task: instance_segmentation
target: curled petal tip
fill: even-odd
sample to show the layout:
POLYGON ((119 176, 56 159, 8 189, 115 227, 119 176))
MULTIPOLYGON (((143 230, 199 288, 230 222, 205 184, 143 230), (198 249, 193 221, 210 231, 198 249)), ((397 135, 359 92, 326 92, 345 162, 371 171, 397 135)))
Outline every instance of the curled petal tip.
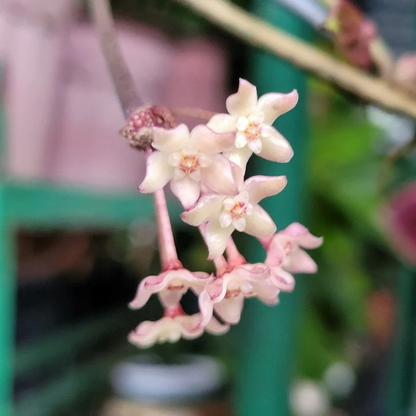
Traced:
POLYGON ((288 182, 287 178, 288 177, 284 175, 280 177, 281 179, 281 190, 283 190, 286 186, 288 182))
POLYGON ((132 310, 138 309, 142 306, 138 306, 137 302, 133 301, 132 301, 128 304, 128 308, 132 310))
POLYGON ((290 93, 287 94, 289 95, 296 96, 298 99, 299 95, 297 89, 293 89, 290 93))

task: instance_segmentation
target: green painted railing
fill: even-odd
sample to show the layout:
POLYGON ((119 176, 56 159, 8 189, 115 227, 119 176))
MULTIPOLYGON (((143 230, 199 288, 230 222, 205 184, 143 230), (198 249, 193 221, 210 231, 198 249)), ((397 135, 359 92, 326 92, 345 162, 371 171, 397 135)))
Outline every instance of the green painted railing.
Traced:
POLYGON ((137 316, 125 306, 120 309, 110 311, 93 318, 83 321, 73 326, 59 330, 34 342, 31 342, 19 348, 16 353, 16 359, 14 373, 16 377, 23 376, 28 372, 35 372, 40 369, 51 368, 55 368, 62 363, 70 363, 74 356, 83 351, 103 343, 109 334, 119 336, 120 341, 125 340, 125 336, 137 320, 137 316))
POLYGON ((92 398, 97 398, 109 384, 109 374, 112 367, 118 362, 127 356, 132 353, 132 347, 124 342, 121 346, 102 356, 96 358, 82 365, 76 365, 63 375, 44 386, 38 388, 19 401, 18 405, 14 408, 14 416, 54 416, 57 414, 85 414, 75 410, 79 407, 79 402, 85 401, 90 402, 92 398))
POLYGON ((412 414, 413 409, 411 409, 416 391, 416 367, 415 369, 416 358, 416 274, 414 270, 403 266, 398 279, 397 304, 397 312, 394 344, 392 355, 391 368, 386 387, 388 388, 386 396, 387 400, 384 416, 406 416, 412 414))
MULTIPOLYGON (((289 414, 289 389, 294 362, 298 329, 298 320, 303 296, 302 277, 298 275, 296 289, 291 295, 282 295, 280 305, 276 307, 268 307, 258 302, 247 302, 242 324, 243 325, 241 345, 240 365, 237 383, 237 415, 242 416, 285 416, 289 414)), ((304 74, 289 64, 264 53, 256 52, 253 58, 253 66, 250 79, 258 88, 259 94, 272 91, 289 92, 296 87, 301 98, 297 107, 277 121, 276 126, 290 142, 295 152, 295 156, 289 164, 279 165, 266 162, 258 158, 254 160, 256 174, 276 175, 285 174, 288 178, 288 186, 279 196, 266 200, 264 206, 276 222, 280 229, 295 221, 302 221, 305 204, 305 159, 308 134, 307 99, 306 79, 304 74)), ((302 38, 307 38, 310 32, 303 22, 280 7, 274 1, 254 0, 254 12, 268 21, 302 38)), ((249 254, 250 260, 259 261, 264 260, 264 252, 258 245, 254 245, 249 254)))
POLYGON ((15 244, 12 231, 9 223, 7 222, 5 212, 5 201, 0 191, 0 335, 0 414, 7 416, 11 414, 12 406, 13 370, 13 364, 14 360, 13 353, 14 335, 15 313, 14 305, 16 280, 15 275, 15 244))

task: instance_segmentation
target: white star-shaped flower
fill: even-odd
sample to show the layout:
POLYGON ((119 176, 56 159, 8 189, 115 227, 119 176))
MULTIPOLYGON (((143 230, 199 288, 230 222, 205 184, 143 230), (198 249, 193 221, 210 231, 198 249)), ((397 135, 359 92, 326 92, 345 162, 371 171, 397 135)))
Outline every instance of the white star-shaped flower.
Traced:
POLYGON ((204 234, 205 240, 209 250, 209 258, 213 259, 223 254, 229 237, 235 229, 257 237, 269 237, 276 231, 276 226, 269 215, 258 203, 263 199, 281 192, 287 184, 286 176, 269 177, 265 176, 253 176, 239 186, 239 193, 235 196, 212 194, 203 195, 195 206, 181 215, 184 222, 194 226, 199 226, 206 223, 204 234))
POLYGON ((142 193, 151 193, 161 189, 170 181, 172 191, 178 198, 186 209, 195 204, 200 195, 201 184, 205 185, 214 192, 221 193, 232 193, 237 190, 229 160, 219 153, 231 149, 234 142, 234 133, 222 134, 215 133, 208 127, 202 125, 196 126, 191 133, 185 124, 181 124, 170 130, 159 128, 154 128, 153 141, 152 146, 156 149, 147 159, 146 175, 139 188, 142 193))
POLYGON ((265 159, 281 163, 289 161, 293 155, 293 150, 287 141, 272 125, 278 117, 294 108, 298 101, 298 94, 296 90, 288 94, 274 93, 265 94, 258 99, 256 87, 244 79, 240 79, 238 92, 227 98, 226 107, 229 114, 219 114, 214 116, 207 125, 213 130, 219 133, 234 131, 236 135, 234 148, 225 153, 229 160, 244 169, 250 156, 254 153, 265 159))

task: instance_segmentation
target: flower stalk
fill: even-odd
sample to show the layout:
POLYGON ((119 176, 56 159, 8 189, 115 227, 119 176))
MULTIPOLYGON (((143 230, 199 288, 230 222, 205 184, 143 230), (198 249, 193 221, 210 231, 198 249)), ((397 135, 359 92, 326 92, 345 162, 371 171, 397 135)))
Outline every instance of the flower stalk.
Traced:
POLYGON ((232 237, 229 237, 226 248, 227 260, 229 264, 232 268, 234 268, 247 263, 246 259, 244 257, 240 252, 237 247, 232 237))
POLYGON ((164 190, 162 189, 154 192, 154 201, 158 232, 158 236, 161 262, 163 271, 165 271, 182 267, 178 257, 173 235, 172 227, 169 215, 165 194, 164 190))
POLYGON ((225 256, 220 256, 213 259, 213 261, 216 269, 216 273, 217 277, 222 275, 227 272, 228 268, 229 270, 229 265, 227 261, 224 257, 225 256))

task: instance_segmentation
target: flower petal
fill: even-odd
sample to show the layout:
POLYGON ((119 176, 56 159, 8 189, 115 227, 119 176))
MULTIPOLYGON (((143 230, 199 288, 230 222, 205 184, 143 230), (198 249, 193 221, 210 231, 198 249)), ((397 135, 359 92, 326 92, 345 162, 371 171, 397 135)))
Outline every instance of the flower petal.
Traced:
POLYGON ((260 301, 269 306, 273 306, 278 304, 279 303, 279 299, 278 294, 279 296, 280 292, 279 290, 278 293, 275 297, 266 298, 258 296, 257 297, 260 301))
POLYGON ((253 153, 258 154, 262 151, 262 142, 261 140, 257 138, 258 139, 253 139, 249 141, 247 146, 248 146, 253 153))
POLYGON ((181 331, 179 325, 173 318, 164 317, 155 322, 147 321, 142 322, 136 329, 136 330, 130 333, 128 338, 130 343, 143 348, 149 347, 159 341, 166 341, 175 342, 179 340, 181 336, 181 331), (160 337, 163 333, 163 338, 160 337))
POLYGON ((128 304, 131 309, 138 309, 144 306, 147 302, 151 296, 153 294, 163 290, 167 283, 165 278, 165 274, 163 273, 159 275, 149 276, 143 279, 140 283, 138 288, 134 299, 128 304))
POLYGON ((288 94, 276 93, 270 93, 264 95, 258 100, 257 109, 263 113, 265 117, 264 124, 272 125, 277 118, 283 114, 293 109, 296 105, 298 101, 298 94, 296 90, 294 90, 288 94))
POLYGON ((179 124, 178 126, 172 129, 166 129, 154 127, 153 132, 153 141, 152 145, 155 149, 169 153, 178 151, 187 146, 189 142, 189 128, 184 124, 179 124))
POLYGON ((204 287, 210 280, 210 275, 203 272, 191 272, 185 269, 179 269, 175 270, 171 270, 157 275, 147 277, 142 280, 139 286, 135 297, 132 302, 130 302, 129 307, 133 309, 138 309, 144 306, 152 294, 159 293, 161 300, 165 307, 174 306, 178 304, 183 294, 187 291, 189 287, 204 287))
POLYGON ((224 299, 220 302, 215 304, 214 307, 215 312, 226 322, 233 324, 237 324, 240 320, 243 307, 244 303, 244 298, 242 294, 238 295, 239 296, 224 299))
POLYGON ((263 199, 277 194, 281 192, 285 187, 287 183, 287 179, 286 176, 268 176, 258 175, 252 177, 248 179, 244 182, 244 189, 249 193, 250 203, 256 204, 263 199))
POLYGON ((228 114, 218 114, 213 116, 207 124, 207 128, 208 127, 217 133, 223 133, 234 132, 236 129, 236 124, 237 118, 232 116, 228 114))
POLYGON ((223 211, 220 213, 219 220, 220 224, 223 228, 227 227, 231 225, 233 221, 232 217, 230 213, 225 211, 223 211))
POLYGON ((285 163, 291 160, 293 156, 293 150, 287 140, 274 128, 269 126, 263 125, 262 128, 262 149, 259 154, 262 158, 272 161, 280 163, 285 163))
POLYGON ((183 339, 194 339, 202 335, 204 328, 202 324, 202 316, 198 313, 199 314, 179 316, 175 318, 181 326, 181 331, 183 339))
POLYGON ((299 223, 292 223, 285 229, 281 231, 276 235, 280 236, 284 236, 292 238, 298 244, 302 247, 310 249, 316 248, 322 245, 323 241, 322 237, 317 237, 311 234, 308 229, 299 223))
POLYGON ((226 133, 217 133, 205 125, 198 125, 192 130, 191 135, 191 143, 201 152, 209 154, 218 153, 229 150, 233 147, 235 139, 235 133, 234 131, 226 133))
POLYGON ((238 131, 243 132, 249 127, 250 123, 249 119, 246 117, 239 117, 236 122, 236 127, 238 131))
POLYGON ((180 179, 171 181, 171 189, 172 191, 180 201, 186 210, 187 209, 193 206, 197 201, 199 197, 201 184, 195 181, 188 175, 180 179))
POLYGON ((249 203, 250 199, 250 196, 248 192, 244 189, 245 190, 241 190, 241 192, 237 195, 234 197, 234 201, 240 203, 246 204, 249 203))
POLYGON ((247 116, 254 112, 256 108, 257 100, 257 91, 256 87, 249 82, 243 79, 240 79, 238 92, 228 97, 226 104, 226 108, 230 115, 239 117, 242 116, 247 116))
POLYGON ((189 288, 197 292, 203 290, 207 283, 211 281, 211 277, 208 273, 200 272, 191 272, 185 269, 179 269, 177 270, 172 270, 165 273, 166 275, 165 279, 166 283, 164 290, 159 291, 159 298, 164 307, 172 307, 178 304, 182 297, 187 291, 189 288))
POLYGON ((255 281, 267 279, 270 275, 270 271, 268 266, 262 263, 256 263, 254 264, 245 264, 238 267, 234 269, 234 273, 241 278, 252 280, 257 280, 255 281))
POLYGON ((128 339, 130 343, 139 347, 146 348, 150 347, 155 344, 158 338, 158 334, 154 330, 154 322, 148 321, 143 321, 136 329, 129 334, 128 339))
POLYGON ((234 163, 231 163, 232 167, 233 177, 239 191, 243 188, 245 171, 245 167, 243 168, 234 163))
POLYGON ((317 266, 313 259, 304 250, 300 249, 294 249, 284 258, 282 266, 284 269, 292 273, 308 273, 312 274, 317 272, 317 266))
POLYGON ((275 234, 275 235, 271 240, 269 245, 267 249, 267 256, 265 262, 266 265, 271 266, 279 266, 282 264, 285 254, 282 245, 280 241, 277 237, 279 234, 275 234))
POLYGON ((241 218, 237 218, 232 221, 233 226, 234 226, 237 231, 242 232, 245 230, 246 226, 246 221, 244 217, 239 217, 241 218))
POLYGON ((258 237, 266 237, 272 235, 276 230, 276 226, 271 218, 267 212, 258 205, 254 205, 252 215, 246 215, 246 227, 244 231, 246 233, 258 237))
POLYGON ((245 134, 241 132, 237 132, 235 138, 235 147, 238 149, 240 149, 246 146, 248 142, 247 143, 247 138, 245 134))
POLYGON ((254 281, 252 284, 256 294, 256 297, 269 304, 273 304, 277 301, 277 297, 281 290, 276 286, 273 283, 270 279, 265 279, 267 280, 254 281))
POLYGON ((213 303, 210 296, 209 295, 206 291, 203 291, 199 296, 198 300, 199 306, 200 311, 202 316, 201 325, 206 326, 211 320, 213 316, 213 303))
POLYGON ((209 221, 212 218, 218 218, 222 209, 224 197, 225 196, 213 194, 208 194, 202 196, 198 202, 193 208, 188 211, 183 212, 181 215, 182 220, 186 223, 193 226, 198 226, 205 222, 209 221))
POLYGON ((208 247, 209 253, 209 259, 213 259, 220 256, 224 253, 229 236, 231 235, 235 228, 231 225, 227 227, 223 228, 219 223, 218 219, 212 219, 208 223, 204 233, 206 243, 208 247))
POLYGON ((168 154, 163 152, 155 151, 147 157, 146 166, 146 175, 143 181, 139 187, 140 192, 145 193, 152 193, 163 188, 173 177, 174 168, 168 163, 168 154))
POLYGON ((173 167, 178 167, 182 159, 182 155, 181 152, 173 152, 175 153, 170 153, 168 157, 168 163, 173 167))
POLYGON ((249 123, 253 123, 255 125, 259 125, 263 123, 265 119, 265 117, 262 111, 258 111, 258 110, 254 112, 248 117, 249 123))
POLYGON ((205 291, 209 296, 213 303, 221 301, 225 296, 227 291, 227 287, 229 280, 233 276, 229 273, 221 277, 216 277, 213 281, 206 285, 205 291))
POLYGON ((201 182, 207 186, 216 193, 226 195, 232 195, 237 193, 237 185, 234 179, 232 167, 230 161, 222 155, 212 155, 212 163, 207 167, 201 169, 201 182))
POLYGON ((293 292, 295 285, 295 281, 294 276, 281 268, 281 267, 276 266, 270 268, 271 274, 271 281, 276 287, 282 291, 287 292, 293 292))
POLYGON ((211 321, 205 326, 205 330, 209 333, 217 335, 222 335, 228 332, 230 328, 230 326, 225 324, 221 324, 215 317, 212 317, 211 321))
POLYGON ((241 148, 237 148, 235 147, 230 150, 231 151, 224 152, 224 156, 233 163, 240 167, 243 171, 244 173, 246 168, 247 163, 251 156, 253 152, 247 147, 249 146, 245 146, 241 148))

